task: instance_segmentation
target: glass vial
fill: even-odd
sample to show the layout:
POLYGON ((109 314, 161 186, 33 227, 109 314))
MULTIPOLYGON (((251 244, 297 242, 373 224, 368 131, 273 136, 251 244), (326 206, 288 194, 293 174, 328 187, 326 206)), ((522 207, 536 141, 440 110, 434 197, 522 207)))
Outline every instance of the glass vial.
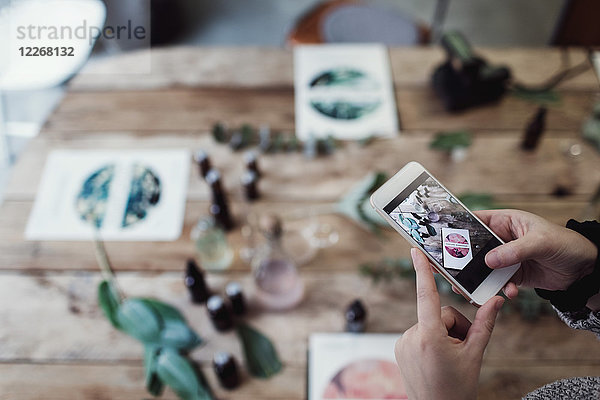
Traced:
POLYGON ((224 352, 217 352, 213 358, 213 369, 218 379, 221 386, 228 390, 236 389, 240 384, 241 380, 237 364, 234 358, 230 353, 224 352))
POLYGON ((221 227, 216 225, 213 217, 201 217, 191 232, 191 238, 195 245, 196 250, 200 259, 201 264, 205 269, 217 271, 227 269, 232 263, 234 256, 233 250, 227 240, 225 233, 221 227))
POLYGON ((255 296, 257 301, 263 308, 271 310, 286 310, 294 307, 302 300, 304 293, 304 284, 292 259, 285 251, 282 245, 283 228, 280 219, 272 215, 261 217, 260 226, 261 230, 267 240, 266 244, 259 250, 252 262, 255 286, 255 296))
POLYGON ((233 326, 233 317, 231 311, 226 303, 222 297, 218 295, 213 295, 208 299, 207 304, 207 309, 211 320, 214 326, 217 331, 222 332, 230 330, 233 326))
POLYGON ((184 282, 185 285, 189 290, 192 302, 200 304, 205 303, 210 296, 210 292, 206 284, 203 273, 193 259, 188 259, 187 261, 184 282))

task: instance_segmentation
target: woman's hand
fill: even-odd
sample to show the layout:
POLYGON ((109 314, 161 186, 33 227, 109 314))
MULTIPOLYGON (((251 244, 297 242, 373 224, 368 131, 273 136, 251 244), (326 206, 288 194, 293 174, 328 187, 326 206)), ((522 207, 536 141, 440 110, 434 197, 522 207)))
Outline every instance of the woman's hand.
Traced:
POLYGON ((490 251, 485 258, 486 264, 491 268, 495 269, 507 267, 521 262, 521 266, 504 290, 505 294, 510 298, 514 298, 518 293, 517 286, 533 287, 550 290, 565 290, 573 283, 592 272, 598 251, 595 245, 577 232, 551 223, 540 217, 527 212, 516 210, 490 210, 474 212, 477 216, 497 234, 506 243, 490 251))
POLYGON ((476 399, 478 381, 484 350, 490 338, 498 311, 504 302, 503 298, 496 296, 489 300, 478 310, 473 323, 452 307, 440 308, 440 301, 432 271, 428 259, 420 250, 413 248, 411 254, 416 274, 418 323, 405 332, 403 336, 397 341, 395 349, 396 358, 410 399, 461 399, 476 399))

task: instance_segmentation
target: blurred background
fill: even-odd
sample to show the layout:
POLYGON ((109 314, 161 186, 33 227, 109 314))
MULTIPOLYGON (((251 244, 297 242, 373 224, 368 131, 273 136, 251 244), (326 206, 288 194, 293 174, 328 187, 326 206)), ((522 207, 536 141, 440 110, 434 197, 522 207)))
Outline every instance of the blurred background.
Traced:
MULTIPOLYGON (((294 43, 378 41, 397 46, 437 44, 437 33, 443 29, 459 29, 475 46, 534 47, 559 44, 589 45, 598 35, 595 18, 598 2, 581 0, 508 0, 500 2, 491 0, 372 0, 363 2, 306 0, 287 1, 271 0, 222 0, 218 1, 190 0, 163 0, 141 1, 104 0, 107 10, 107 23, 124 15, 144 14, 152 20, 152 46, 254 46, 285 47, 294 43), (344 13, 336 12, 336 7, 359 4, 364 8, 344 13), (359 19, 365 24, 356 30, 352 22, 359 19)), ((1 89, 5 137, 0 143, 4 160, 0 172, 0 196, 10 168, 29 139, 37 134, 52 109, 58 104, 64 91, 64 85, 23 90, 1 89)), ((134 49, 114 48, 99 40, 90 58, 90 62, 134 49)), ((0 0, 0 10, 13 6, 21 0, 0 0)))

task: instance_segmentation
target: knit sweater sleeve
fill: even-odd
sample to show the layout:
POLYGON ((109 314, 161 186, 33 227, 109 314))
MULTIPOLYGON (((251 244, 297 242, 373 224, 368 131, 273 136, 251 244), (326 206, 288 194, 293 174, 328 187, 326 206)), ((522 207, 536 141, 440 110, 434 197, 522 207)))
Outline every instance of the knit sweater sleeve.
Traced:
POLYGON ((600 311, 593 312, 585 306, 582 310, 571 312, 561 312, 555 309, 563 322, 564 322, 573 329, 588 330, 596 334, 600 339, 600 311))

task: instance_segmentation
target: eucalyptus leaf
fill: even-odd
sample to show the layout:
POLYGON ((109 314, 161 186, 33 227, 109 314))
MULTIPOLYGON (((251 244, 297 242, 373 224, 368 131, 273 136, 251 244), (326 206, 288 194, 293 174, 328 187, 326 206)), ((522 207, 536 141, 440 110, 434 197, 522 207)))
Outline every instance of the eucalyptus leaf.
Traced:
POLYGON ((115 287, 111 282, 104 280, 99 284, 98 291, 98 300, 99 304, 103 311, 106 316, 115 328, 121 329, 119 324, 117 320, 117 311, 120 306, 120 298, 115 287))
POLYGON ((199 381, 194 369, 190 362, 178 353, 175 349, 170 348, 166 348, 158 355, 157 362, 157 373, 160 379, 171 388, 181 399, 188 400, 213 400, 212 396, 199 381))
POLYGON ((154 396, 160 396, 164 389, 164 384, 158 375, 156 370, 157 364, 157 359, 160 352, 160 348, 152 345, 146 345, 145 348, 144 360, 145 374, 146 387, 149 393, 150 393, 154 396))
POLYGON ((370 205, 368 203, 370 194, 376 190, 386 180, 386 175, 382 173, 370 173, 350 190, 336 205, 335 209, 337 213, 344 215, 365 227, 374 231, 379 226, 386 226, 385 221, 380 217, 372 212, 370 205))
POLYGON ((121 330, 133 337, 145 343, 157 343, 160 341, 161 329, 161 322, 157 312, 149 305, 140 299, 127 299, 121 305, 117 311, 116 318, 118 324, 121 330))
POLYGON ((459 147, 466 148, 470 146, 472 142, 471 133, 467 131, 456 131, 454 132, 441 132, 437 134, 432 141, 429 146, 431 149, 443 151, 450 152, 454 149, 459 147))
POLYGON ((550 89, 546 90, 533 90, 522 87, 515 87, 511 92, 514 96, 523 100, 533 103, 541 105, 555 105, 560 104, 561 100, 560 94, 554 90, 550 89))
POLYGON ((237 333, 242 345, 248 371, 253 376, 261 378, 268 378, 276 374, 282 369, 282 365, 275 348, 272 342, 260 332, 245 323, 240 323, 237 327, 237 333))
POLYGON ((153 309, 159 317, 159 321, 161 326, 160 345, 172 347, 185 350, 191 350, 202 343, 202 339, 188 325, 184 316, 175 308, 165 303, 152 299, 139 299, 153 309))
POLYGON ((483 193, 465 193, 457 197, 468 209, 475 211, 479 210, 496 209, 501 208, 494 200, 493 196, 491 194, 483 193))

